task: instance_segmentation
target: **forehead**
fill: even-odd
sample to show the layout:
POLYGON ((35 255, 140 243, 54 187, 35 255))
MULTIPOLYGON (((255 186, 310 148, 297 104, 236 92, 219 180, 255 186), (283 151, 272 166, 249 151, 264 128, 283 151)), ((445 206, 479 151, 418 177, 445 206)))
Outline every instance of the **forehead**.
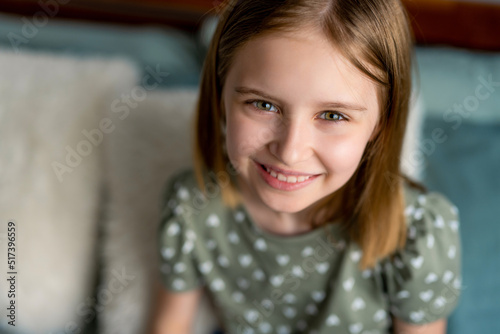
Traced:
POLYGON ((330 39, 318 31, 306 29, 298 32, 275 32, 263 35, 250 40, 236 52, 229 70, 225 84, 232 85, 256 86, 286 100, 295 102, 300 97, 302 101, 309 100, 341 99, 368 104, 376 103, 377 97, 377 85, 363 74, 338 51, 330 39))

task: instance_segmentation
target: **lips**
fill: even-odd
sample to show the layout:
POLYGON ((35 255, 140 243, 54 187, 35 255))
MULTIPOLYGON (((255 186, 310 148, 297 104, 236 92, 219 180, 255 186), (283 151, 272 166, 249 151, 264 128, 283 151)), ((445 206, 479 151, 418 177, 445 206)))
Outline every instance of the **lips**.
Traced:
POLYGON ((303 175, 296 175, 284 174, 275 170, 265 166, 266 165, 262 165, 271 176, 281 181, 289 183, 298 183, 303 182, 307 180, 311 177, 313 177, 310 175, 305 176, 303 175))
POLYGON ((281 190, 288 190, 286 191, 296 190, 306 186, 312 182, 315 178, 319 176, 318 174, 309 174, 293 171, 289 171, 285 170, 269 165, 265 165, 258 162, 254 161, 257 168, 258 168, 259 172, 268 185, 274 188, 281 190))

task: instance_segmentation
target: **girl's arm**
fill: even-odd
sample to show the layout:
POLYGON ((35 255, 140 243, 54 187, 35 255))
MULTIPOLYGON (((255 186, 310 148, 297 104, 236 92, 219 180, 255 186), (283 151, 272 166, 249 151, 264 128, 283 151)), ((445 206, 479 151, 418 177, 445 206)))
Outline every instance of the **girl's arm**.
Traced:
POLYGON ((153 321, 153 334, 187 334, 191 333, 191 326, 194 321, 200 299, 202 295, 203 289, 201 288, 185 292, 171 292, 161 287, 161 289, 156 311, 153 321))
POLYGON ((415 325, 404 322, 393 316, 394 330, 395 334, 446 334, 446 327, 447 323, 446 319, 441 319, 431 323, 420 325, 415 325))

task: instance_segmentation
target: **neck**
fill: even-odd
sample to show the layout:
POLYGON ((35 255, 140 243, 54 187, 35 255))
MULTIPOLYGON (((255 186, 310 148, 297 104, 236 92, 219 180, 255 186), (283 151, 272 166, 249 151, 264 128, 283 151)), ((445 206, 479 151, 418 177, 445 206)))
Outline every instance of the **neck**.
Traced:
POLYGON ((312 229, 312 225, 310 221, 309 208, 307 208, 301 211, 292 213, 286 212, 278 212, 273 210, 258 199, 258 196, 250 196, 249 192, 251 191, 243 182, 239 182, 239 186, 241 193, 241 198, 243 203, 253 222, 262 229, 276 234, 285 235, 291 235, 304 233, 312 229))

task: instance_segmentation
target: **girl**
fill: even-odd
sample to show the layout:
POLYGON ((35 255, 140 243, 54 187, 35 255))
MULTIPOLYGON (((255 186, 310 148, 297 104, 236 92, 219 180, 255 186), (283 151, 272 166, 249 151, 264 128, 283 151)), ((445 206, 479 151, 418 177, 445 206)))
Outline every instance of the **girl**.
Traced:
POLYGON ((460 289, 459 246, 457 209, 442 195, 428 192, 400 173, 400 155, 407 119, 411 78, 411 38, 405 13, 398 0, 302 0, 288 1, 241 0, 228 2, 223 11, 204 66, 197 112, 195 171, 184 171, 173 177, 166 189, 160 239, 163 284, 154 333, 171 334, 189 333, 201 292, 207 291, 225 333, 351 333, 445 333, 446 318, 456 306, 460 289))

